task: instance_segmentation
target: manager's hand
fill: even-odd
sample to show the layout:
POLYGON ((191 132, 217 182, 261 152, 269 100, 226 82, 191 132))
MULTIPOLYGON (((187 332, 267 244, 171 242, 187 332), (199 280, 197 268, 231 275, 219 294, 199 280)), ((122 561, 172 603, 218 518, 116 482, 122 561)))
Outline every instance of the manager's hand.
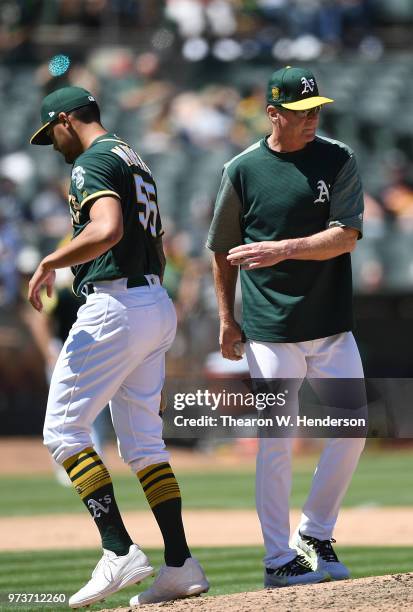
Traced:
POLYGON ((264 241, 245 244, 232 248, 229 252, 227 259, 230 264, 236 266, 241 266, 242 269, 249 270, 272 266, 286 259, 286 241, 283 240, 279 241, 264 241))
POLYGON ((242 333, 239 324, 234 320, 230 321, 221 321, 220 326, 220 335, 219 339, 221 352, 222 356, 227 359, 237 361, 242 359, 242 358, 237 351, 235 344, 242 341, 242 333))

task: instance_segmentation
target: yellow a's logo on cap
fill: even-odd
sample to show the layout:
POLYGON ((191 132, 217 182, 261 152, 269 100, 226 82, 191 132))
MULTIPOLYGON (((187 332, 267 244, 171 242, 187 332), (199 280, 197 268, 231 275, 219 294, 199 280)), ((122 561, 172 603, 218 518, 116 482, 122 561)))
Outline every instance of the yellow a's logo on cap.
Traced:
POLYGON ((272 100, 276 101, 277 100, 279 99, 280 95, 280 89, 277 87, 273 87, 272 90, 272 100))

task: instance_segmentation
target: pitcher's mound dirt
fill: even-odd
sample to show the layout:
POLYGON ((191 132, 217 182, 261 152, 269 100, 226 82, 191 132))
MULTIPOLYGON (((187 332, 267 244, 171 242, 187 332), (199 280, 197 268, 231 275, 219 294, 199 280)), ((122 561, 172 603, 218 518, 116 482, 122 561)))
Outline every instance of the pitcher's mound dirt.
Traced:
POLYGON ((106 607, 102 612, 178 612, 291 612, 295 610, 325 611, 344 612, 349 610, 363 612, 380 611, 393 612, 413 610, 413 573, 409 573, 334 582, 307 586, 300 586, 213 597, 201 597, 172 602, 135 607, 110 609, 106 607))

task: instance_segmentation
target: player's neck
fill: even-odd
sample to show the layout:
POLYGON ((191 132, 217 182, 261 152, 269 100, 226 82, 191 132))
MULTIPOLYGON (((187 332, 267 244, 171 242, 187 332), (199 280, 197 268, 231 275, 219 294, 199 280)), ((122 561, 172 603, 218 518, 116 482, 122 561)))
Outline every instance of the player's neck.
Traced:
POLYGON ((79 138, 83 151, 86 151, 97 138, 104 135, 109 132, 98 123, 95 122, 90 124, 84 124, 78 134, 79 138))
POLYGON ((268 137, 267 142, 268 145, 271 150, 282 153, 290 153, 302 150, 308 143, 302 140, 298 141, 283 137, 280 133, 272 132, 272 134, 268 137))

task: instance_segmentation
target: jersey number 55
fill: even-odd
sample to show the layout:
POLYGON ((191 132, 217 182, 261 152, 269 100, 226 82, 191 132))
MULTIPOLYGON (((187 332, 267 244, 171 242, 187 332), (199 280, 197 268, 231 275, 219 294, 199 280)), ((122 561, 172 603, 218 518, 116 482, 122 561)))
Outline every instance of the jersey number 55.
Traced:
POLYGON ((139 220, 145 230, 149 227, 151 233, 153 237, 156 237, 156 221, 158 213, 156 198, 155 186, 152 184, 144 181, 141 175, 135 174, 134 175, 137 199, 138 204, 143 205, 143 210, 139 210, 139 220))

